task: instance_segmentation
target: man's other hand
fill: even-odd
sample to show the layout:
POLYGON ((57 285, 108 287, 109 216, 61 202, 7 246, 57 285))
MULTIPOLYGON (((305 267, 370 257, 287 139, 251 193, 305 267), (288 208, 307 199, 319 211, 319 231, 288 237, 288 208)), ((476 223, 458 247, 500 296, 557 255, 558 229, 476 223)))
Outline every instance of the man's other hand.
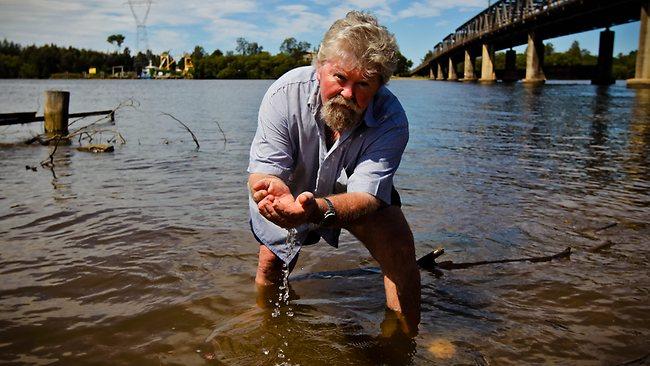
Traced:
POLYGON ((251 191, 252 197, 255 202, 259 204, 263 199, 269 195, 272 195, 276 197, 280 197, 290 193, 289 187, 283 182, 280 178, 271 176, 267 176, 258 180, 251 185, 251 191))

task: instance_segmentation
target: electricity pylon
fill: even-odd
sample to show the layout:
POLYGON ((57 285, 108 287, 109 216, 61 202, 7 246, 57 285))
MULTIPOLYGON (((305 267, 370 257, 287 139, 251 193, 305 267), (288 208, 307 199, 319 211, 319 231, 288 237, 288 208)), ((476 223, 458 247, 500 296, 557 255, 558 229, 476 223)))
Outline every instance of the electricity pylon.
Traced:
POLYGON ((128 4, 130 8, 137 26, 136 53, 141 52, 146 54, 146 52, 149 48, 146 26, 146 22, 150 11, 152 0, 128 0, 128 4), (140 16, 136 10, 136 8, 144 8, 144 15, 140 16))

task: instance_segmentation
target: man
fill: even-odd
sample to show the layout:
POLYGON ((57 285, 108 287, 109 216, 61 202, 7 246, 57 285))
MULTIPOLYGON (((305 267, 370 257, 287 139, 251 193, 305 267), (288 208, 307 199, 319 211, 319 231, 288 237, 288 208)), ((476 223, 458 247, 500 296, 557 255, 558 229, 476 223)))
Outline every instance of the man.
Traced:
POLYGON ((404 111, 398 100, 385 86, 395 68, 398 49, 394 36, 371 15, 354 11, 334 23, 325 35, 313 65, 292 70, 277 80, 266 93, 260 107, 257 131, 251 147, 249 167, 250 209, 252 231, 259 242, 259 261, 255 283, 259 286, 268 286, 279 282, 283 263, 293 267, 301 246, 315 243, 321 238, 336 248, 341 228, 346 229, 362 242, 380 265, 384 278, 387 307, 402 315, 404 331, 415 332, 420 319, 420 278, 415 257, 413 236, 401 210, 399 196, 393 186, 393 178, 408 140, 408 122, 404 111), (287 243, 288 228, 296 228, 296 236, 287 243))

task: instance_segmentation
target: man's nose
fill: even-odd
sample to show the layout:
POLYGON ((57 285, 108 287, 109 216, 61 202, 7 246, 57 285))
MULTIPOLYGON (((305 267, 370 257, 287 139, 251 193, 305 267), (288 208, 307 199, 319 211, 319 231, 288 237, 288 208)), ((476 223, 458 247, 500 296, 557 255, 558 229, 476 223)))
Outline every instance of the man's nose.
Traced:
POLYGON ((354 95, 353 86, 350 82, 349 84, 343 85, 340 95, 349 100, 352 99, 354 95))

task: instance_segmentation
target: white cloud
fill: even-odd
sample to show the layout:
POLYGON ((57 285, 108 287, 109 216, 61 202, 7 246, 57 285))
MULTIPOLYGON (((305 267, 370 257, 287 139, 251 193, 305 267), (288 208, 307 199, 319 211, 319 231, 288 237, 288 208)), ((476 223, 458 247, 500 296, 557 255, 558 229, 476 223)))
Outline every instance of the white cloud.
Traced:
MULTIPOLYGON (((208 51, 218 48, 224 51, 234 49, 236 37, 243 37, 250 41, 257 42, 267 50, 275 52, 284 38, 291 37, 317 45, 323 34, 335 19, 341 18, 352 9, 368 10, 377 15, 381 23, 397 25, 399 21, 411 18, 431 18, 439 24, 449 20, 437 19, 443 10, 474 11, 486 5, 484 0, 422 0, 415 2, 392 0, 349 0, 344 3, 333 0, 317 0, 309 2, 302 2, 279 0, 262 2, 258 0, 224 0, 212 2, 201 0, 154 0, 147 21, 149 43, 154 53, 171 49, 174 54, 190 51, 199 43, 208 51)), ((25 45, 51 43, 59 45, 89 48, 105 51, 114 49, 105 39, 111 34, 120 33, 126 36, 125 45, 134 50, 136 42, 136 24, 125 0, 0 0, 0 38, 5 38, 25 45)), ((144 16, 144 7, 136 6, 140 19, 144 16)))
POLYGON ((453 0, 426 0, 428 1, 411 3, 408 7, 399 11, 397 17, 403 19, 412 17, 423 18, 438 17, 443 10, 456 9, 470 9, 483 8, 487 5, 484 0, 461 0, 457 1, 453 0))

